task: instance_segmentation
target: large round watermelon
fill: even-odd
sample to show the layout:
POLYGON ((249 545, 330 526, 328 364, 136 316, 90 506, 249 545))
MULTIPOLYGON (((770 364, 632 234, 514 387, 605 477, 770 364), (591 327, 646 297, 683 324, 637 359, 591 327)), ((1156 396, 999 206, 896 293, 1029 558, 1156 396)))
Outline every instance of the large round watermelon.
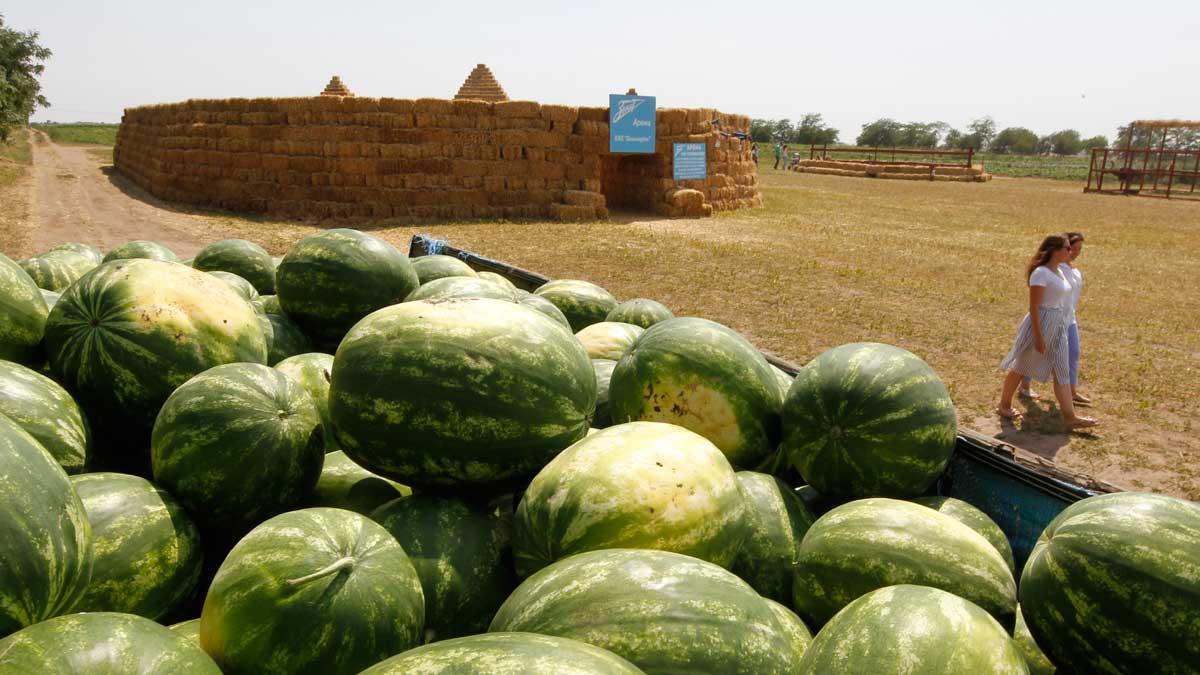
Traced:
POLYGON ((1146 493, 1115 493, 1087 498, 1066 508, 1044 530, 1022 571, 1020 589, 1021 609, 1032 636, 1053 662, 1082 672, 1127 673, 1193 672, 1200 664, 1200 505, 1165 495, 1146 493))
POLYGON ((540 296, 523 290, 517 289, 515 295, 518 303, 536 310, 548 316, 564 327, 570 329, 571 325, 567 318, 560 309, 548 300, 540 296))
POLYGON ((66 242, 52 247, 47 253, 62 251, 68 251, 82 255, 90 260, 96 265, 102 264, 104 255, 98 248, 90 245, 78 242, 66 242))
POLYGON ((387 531, 364 516, 340 509, 312 508, 285 513, 260 524, 234 547, 219 569, 205 599, 200 628, 201 647, 213 657, 226 675, 304 673, 353 674, 388 657, 420 644, 424 619, 424 600, 419 578, 404 550, 387 531))
POLYGON ((418 277, 420 284, 424 285, 438 279, 450 277, 476 277, 478 273, 463 261, 455 257, 435 254, 436 255, 427 255, 411 259, 413 268, 418 277))
POLYGON ((82 410, 65 390, 54 381, 35 371, 13 362, 0 360, 0 411, 32 435, 58 462, 69 475, 86 471, 89 463, 90 430, 82 410))
POLYGON ((793 673, 795 646, 766 600, 736 576, 715 565, 688 556, 662 551, 627 549, 607 549, 579 554, 554 563, 531 576, 506 600, 491 623, 490 631, 525 631, 575 639, 612 651, 653 675, 657 673, 719 673, 759 675, 793 673))
POLYGON ((92 535, 84 508, 62 468, 32 437, 5 415, 0 414, 0 598, 0 635, 5 635, 71 609, 88 583, 93 560, 92 535))
POLYGON ((325 449, 327 453, 337 450, 333 435, 333 429, 329 416, 328 395, 334 357, 317 351, 288 357, 276 363, 274 368, 303 386, 313 399, 319 411, 325 431, 325 449))
POLYGON ((234 273, 225 271, 215 270, 207 273, 223 281, 227 284, 247 301, 252 303, 260 297, 260 295, 254 286, 246 279, 234 273))
POLYGON ((262 313, 271 314, 277 314, 286 315, 286 313, 282 308, 277 295, 260 295, 258 299, 258 306, 262 313))
POLYGON ((674 318, 674 314, 664 305, 654 300, 642 298, 635 298, 621 303, 611 310, 604 320, 608 322, 619 322, 631 324, 646 328, 665 320, 674 318))
POLYGON ((813 635, 806 625, 793 611, 782 604, 769 598, 763 598, 775 615, 785 635, 791 644, 793 658, 798 661, 807 650, 813 639, 813 635))
POLYGON ((579 280, 555 280, 544 284, 536 290, 535 294, 553 303, 568 319, 572 331, 577 332, 592 324, 605 321, 607 316, 617 305, 616 299, 605 289, 593 283, 579 280))
POLYGON ((781 480, 771 475, 747 471, 736 473, 746 504, 745 524, 748 535, 731 570, 765 597, 788 604, 792 603, 794 574, 793 567, 798 559, 800 544, 815 518, 797 494, 781 480))
POLYGON ((263 313, 259 318, 268 347, 268 355, 267 364, 273 366, 289 357, 311 352, 312 344, 307 336, 298 325, 285 315, 279 314, 263 313))
POLYGON ((612 652, 575 640, 531 633, 504 632, 476 635, 443 641, 423 646, 392 657, 364 671, 362 675, 482 675, 641 675, 643 671, 612 652))
POLYGON ((1007 627, 1013 626, 1016 603, 1016 585, 1007 564, 991 543, 969 527, 935 510, 909 502, 882 498, 853 501, 828 511, 810 527, 801 544, 795 572, 794 608, 812 626, 822 626, 847 604, 873 590, 897 584, 913 584, 936 587, 968 599, 992 614, 1007 627))
POLYGON ((868 673, 872 675, 963 675, 967 674, 1026 675, 1028 671, 1024 660, 1013 641, 997 621, 985 611, 965 599, 935 588, 913 585, 895 585, 876 590, 857 599, 842 610, 817 634, 795 672, 805 675, 855 675, 868 673))
POLYGON ((562 558, 585 551, 610 548, 641 548, 679 552, 729 568, 746 536, 745 507, 738 481, 727 459, 710 441, 682 427, 654 422, 634 422, 610 427, 587 437, 563 451, 539 472, 526 490, 515 514, 513 548, 517 572, 524 577, 562 558))
POLYGON ((619 360, 633 345, 644 329, 633 324, 605 321, 590 325, 576 333, 576 337, 584 346, 590 358, 599 359, 619 360))
POLYGON ((408 555, 421 581, 425 598, 425 642, 484 632, 492 616, 516 585, 516 579, 511 570, 510 532, 508 525, 494 515, 461 500, 427 495, 419 495, 386 503, 371 514, 371 518, 390 532, 408 555))
POLYGON ((30 364, 35 362, 43 338, 46 320, 49 311, 37 285, 19 265, 0 252, 0 317, 4 317, 0 324, 0 359, 30 364))
POLYGON ((154 426, 152 438, 152 466, 155 480, 180 500, 203 526, 244 532, 262 520, 298 504, 317 483, 324 455, 323 430, 317 406, 302 386, 276 370, 258 364, 240 363, 214 367, 181 385, 164 404, 154 426))
POLYGON ((169 262, 178 262, 178 256, 169 248, 156 242, 145 240, 134 240, 121 245, 109 251, 103 258, 103 262, 109 262, 115 260, 141 258, 154 259, 169 262))
POLYGON ((96 439, 104 439, 109 467, 128 467, 142 474, 148 465, 146 449, 154 419, 166 398, 189 378, 216 365, 233 362, 265 363, 268 350, 254 310, 221 280, 178 264, 145 259, 107 262, 75 283, 55 306, 46 323, 46 346, 51 365, 87 413, 96 439))
POLYGON ((644 332, 618 362, 610 382, 609 403, 614 424, 637 420, 665 422, 685 427, 709 439, 739 468, 753 466, 775 448, 779 439, 780 396, 775 378, 762 354, 740 335, 725 326, 701 318, 675 318, 656 324, 644 332))
POLYGON ((1037 644, 1032 636, 1024 619, 1022 611, 1018 605, 1013 636, 1014 641, 1029 668, 1031 675, 1054 675, 1058 670, 1037 644))
POLYGON ((515 292, 518 290, 515 284, 507 278, 497 273, 489 271, 480 271, 475 273, 480 278, 492 281, 506 287, 515 292))
POLYGON ((877 343, 854 343, 827 350, 802 368, 789 390, 783 408, 784 446, 794 467, 823 495, 845 499, 876 496, 913 497, 925 491, 946 468, 955 445, 957 426, 954 406, 942 381, 924 361, 904 349, 877 343))
POLYGON ((593 428, 604 428, 612 425, 612 420, 609 405, 609 391, 612 373, 616 365, 616 361, 604 359, 591 359, 597 383, 597 402, 592 423, 593 428))
POLYGON ((87 255, 68 250, 56 250, 20 261, 20 265, 40 288, 61 292, 89 271, 95 268, 99 263, 87 255))
POLYGON ((192 262, 192 268, 203 271, 221 271, 233 273, 249 281, 259 293, 266 294, 274 293, 276 289, 275 266, 269 253, 260 246, 252 242, 240 239, 226 239, 209 244, 196 255, 192 262))
POLYGON ((61 296, 61 293, 43 289, 39 289, 45 302, 47 308, 51 310, 61 296))
POLYGON ((223 675, 214 662, 201 648, 186 637, 143 617, 122 613, 98 612, 73 614, 57 617, 22 630, 0 641, 0 672, 24 675, 223 675))
POLYGON ((341 451, 326 453, 319 479, 311 494, 304 500, 305 506, 341 508, 368 515, 375 509, 395 499, 412 495, 410 488, 374 474, 355 463, 341 451))
POLYGON ((375 310, 403 301, 420 283, 408 258, 391 244, 375 237, 351 229, 332 229, 300 240, 285 255, 277 270, 277 294, 286 313, 313 337, 336 342, 358 321, 375 310))
POLYGON ((1005 560, 1009 568, 1015 572, 1015 563, 1011 545, 1007 537, 997 524, 981 510, 962 500, 944 496, 926 496, 913 499, 913 502, 934 509, 963 523, 981 535, 993 545, 1005 560))
POLYGON ((476 297, 515 301, 516 297, 514 292, 510 289, 494 282, 474 277, 453 276, 436 279, 423 284, 407 296, 406 301, 429 300, 476 297))
POLYGON ((93 534, 94 564, 90 582, 74 611, 108 611, 135 614, 156 620, 170 613, 194 591, 201 570, 202 552, 198 532, 190 517, 171 495, 142 478, 126 474, 101 472, 71 477, 71 484, 83 503, 93 534))
POLYGON ((184 637, 199 647, 200 623, 200 618, 195 618, 170 625, 168 628, 175 633, 184 637))
POLYGON ((596 398, 596 379, 582 346, 562 327, 540 313, 510 302, 474 298, 404 303, 380 310, 356 325, 339 345, 332 372, 330 411, 339 447, 352 459, 372 471, 412 486, 493 485, 532 475, 561 450, 586 434, 596 398))

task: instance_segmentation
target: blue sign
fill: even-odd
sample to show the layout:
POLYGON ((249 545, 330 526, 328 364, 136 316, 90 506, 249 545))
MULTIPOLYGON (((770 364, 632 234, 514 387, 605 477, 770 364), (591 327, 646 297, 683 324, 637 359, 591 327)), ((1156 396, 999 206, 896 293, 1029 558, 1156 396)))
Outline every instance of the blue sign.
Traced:
POLYGON ((610 95, 610 153, 654 153, 656 141, 656 99, 652 96, 626 95, 610 95))
POLYGON ((706 178, 706 143, 674 143, 673 154, 673 180, 701 180, 706 178))

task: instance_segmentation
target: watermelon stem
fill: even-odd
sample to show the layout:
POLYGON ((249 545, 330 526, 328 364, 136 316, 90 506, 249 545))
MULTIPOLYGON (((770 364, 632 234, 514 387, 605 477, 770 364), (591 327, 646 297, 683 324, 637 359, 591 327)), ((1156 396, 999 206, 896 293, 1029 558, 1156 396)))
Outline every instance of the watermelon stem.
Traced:
POLYGON ((284 581, 287 586, 295 586, 332 574, 340 572, 352 568, 355 562, 354 558, 350 557, 344 557, 337 560, 324 568, 305 576, 284 581))

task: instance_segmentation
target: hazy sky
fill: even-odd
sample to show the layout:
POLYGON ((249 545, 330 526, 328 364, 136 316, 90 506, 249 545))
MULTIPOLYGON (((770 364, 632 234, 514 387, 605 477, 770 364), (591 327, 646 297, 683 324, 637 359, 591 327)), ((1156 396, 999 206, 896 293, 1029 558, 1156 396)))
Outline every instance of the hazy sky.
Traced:
POLYGON ((196 98, 316 95, 335 72, 360 96, 451 98, 476 62, 487 63, 511 98, 580 105, 607 105, 607 96, 633 86, 665 107, 708 107, 765 118, 796 117, 818 111, 851 143, 864 122, 886 116, 905 121, 942 120, 962 129, 975 116, 992 115, 999 128, 1023 125, 1042 135, 1065 127, 1112 136, 1116 126, 1135 118, 1200 117, 1200 2, 1160 0, 1150 4, 1048 0, 860 2, 677 2, 406 1, 300 0, 234 2, 6 0, 0 8, 11 28, 40 31, 43 44, 54 50, 42 83, 53 108, 37 112, 35 120, 119 121, 123 107, 196 98))

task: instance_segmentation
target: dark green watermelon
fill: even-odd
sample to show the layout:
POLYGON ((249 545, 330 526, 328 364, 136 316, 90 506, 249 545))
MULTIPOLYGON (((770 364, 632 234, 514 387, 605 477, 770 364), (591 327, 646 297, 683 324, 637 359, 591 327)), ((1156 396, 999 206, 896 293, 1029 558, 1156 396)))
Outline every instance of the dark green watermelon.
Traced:
POLYGON ((612 421, 609 406, 609 390, 612 372, 617 362, 612 360, 591 358, 591 360, 597 383, 597 401, 592 426, 596 428, 604 428, 612 425, 612 421))
POLYGON ((121 245, 109 251, 103 258, 103 262, 109 262, 113 260, 140 258, 154 259, 168 262, 178 262, 178 257, 172 250, 161 244, 146 240, 134 240, 121 245))
POLYGON ((518 303, 536 310, 548 316, 566 328, 571 329, 569 321, 560 309, 551 302, 540 296, 519 289, 514 293, 518 303))
POLYGON ((393 500, 411 495, 410 488, 374 474, 355 463, 341 451, 326 453, 319 479, 311 494, 305 499, 305 507, 327 507, 347 509, 367 516, 377 508, 393 500))
POLYGON ((942 496, 926 496, 912 499, 915 503, 932 508, 961 522, 977 532, 990 542, 1000 553, 1011 570, 1015 571, 1015 563, 1010 543, 1007 537, 995 522, 982 511, 966 502, 955 498, 942 496))
POLYGON ((474 277, 452 276, 437 279, 423 284, 407 296, 406 301, 429 300, 476 297, 515 301, 515 294, 511 289, 491 281, 474 277))
POLYGON ((624 659, 608 651, 577 640, 527 633, 487 633, 447 640, 417 648, 392 657, 364 671, 361 675, 410 675, 416 673, 424 675, 640 675, 644 672, 624 659))
POLYGON ((255 243, 239 239, 226 239, 209 244, 196 255, 192 262, 192 268, 203 271, 221 271, 233 273, 247 280, 261 294, 270 294, 276 291, 275 265, 267 251, 255 243))
POLYGON ((1013 633, 1014 641, 1029 668, 1031 675, 1054 675, 1058 670, 1037 644, 1032 636, 1024 619, 1022 612, 1018 604, 1015 627, 1013 633))
POLYGON ((419 278, 420 284, 424 285, 438 279, 452 277, 476 277, 477 273, 463 261, 455 257, 435 254, 422 256, 412 259, 413 268, 419 278))
POLYGON ((170 625, 168 628, 172 631, 183 636, 199 647, 200 623, 200 619, 196 618, 170 625))
POLYGON ((621 303, 611 310, 604 320, 611 322, 619 322, 631 324, 645 328, 674 317, 673 313, 664 305, 654 300, 642 298, 635 298, 621 303))
POLYGON ((568 319, 572 332, 578 332, 589 325, 603 321, 611 311, 617 307, 617 301, 607 290, 593 283, 579 280, 555 280, 544 284, 536 290, 535 294, 553 303, 568 319))
POLYGON ((86 471, 89 464, 90 430, 82 410, 65 390, 55 382, 41 374, 14 362, 0 360, 0 412, 6 415, 34 437, 58 462, 69 475, 86 471))
POLYGON ((798 559, 801 542, 815 518, 797 494, 782 481, 771 475, 747 471, 736 473, 746 505, 744 520, 747 535, 731 570, 748 583, 762 596, 791 605, 793 594, 794 566, 798 559))
POLYGON ((319 411, 325 431, 325 452, 330 453, 336 451, 337 446, 334 440, 332 424, 329 417, 328 395, 334 356, 325 353, 311 352, 288 357, 276 363, 273 367, 303 386, 313 399, 319 411))
POLYGON ((261 309, 263 313, 287 315, 279 301, 278 295, 260 295, 258 299, 261 309))
POLYGON ((19 265, 0 252, 0 314, 4 319, 0 324, 0 359, 28 364, 35 364, 44 333, 46 320, 49 311, 37 285, 19 265))
POLYGON ((268 345, 268 355, 267 364, 273 366, 290 357, 311 352, 312 348, 311 342, 305 333, 287 315, 265 313, 258 316, 268 345))

